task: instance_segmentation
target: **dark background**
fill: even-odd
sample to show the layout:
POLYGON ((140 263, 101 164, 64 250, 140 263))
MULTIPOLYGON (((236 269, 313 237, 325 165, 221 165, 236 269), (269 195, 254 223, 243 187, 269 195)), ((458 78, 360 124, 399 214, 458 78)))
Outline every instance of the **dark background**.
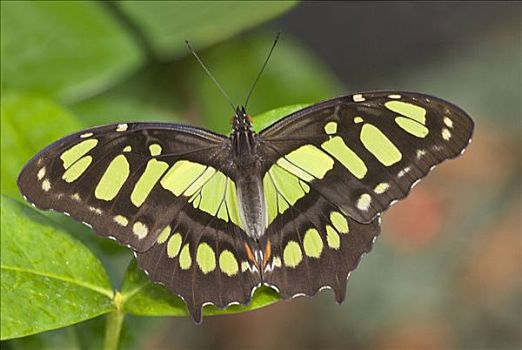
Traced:
MULTIPOLYGON (((274 21, 275 26, 280 26, 284 33, 291 33, 312 50, 346 84, 352 85, 356 83, 359 89, 376 89, 384 82, 397 77, 397 73, 414 66, 423 65, 443 60, 450 54, 469 50, 479 55, 480 45, 496 32, 502 30, 511 31, 520 20, 520 5, 515 2, 403 2, 326 2, 304 2, 292 11, 274 21)), ((517 32, 512 30, 512 39, 516 40, 517 32)), ((517 54, 517 47, 513 46, 513 54, 517 54)))

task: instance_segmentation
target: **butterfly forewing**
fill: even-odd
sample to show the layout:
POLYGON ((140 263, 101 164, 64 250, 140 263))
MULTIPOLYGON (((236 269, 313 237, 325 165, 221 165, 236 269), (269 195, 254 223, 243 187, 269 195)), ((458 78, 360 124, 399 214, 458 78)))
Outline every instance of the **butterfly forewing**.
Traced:
POLYGON ((265 157, 280 164, 304 180, 308 180, 311 186, 352 218, 360 222, 370 222, 394 201, 405 197, 413 185, 436 165, 444 160, 458 156, 469 143, 473 129, 473 123, 467 114, 457 107, 440 99, 422 94, 401 92, 380 92, 353 95, 335 99, 318 104, 297 112, 264 129, 260 134, 264 145, 265 157))
POLYGON ((172 221, 186 202, 184 190, 192 183, 203 185, 209 173, 214 173, 217 166, 223 164, 221 156, 225 138, 198 129, 165 124, 136 123, 112 125, 86 130, 58 141, 42 151, 29 162, 20 174, 18 182, 22 193, 39 208, 64 212, 93 227, 98 234, 115 237, 118 241, 142 252, 151 247, 162 228, 172 221))

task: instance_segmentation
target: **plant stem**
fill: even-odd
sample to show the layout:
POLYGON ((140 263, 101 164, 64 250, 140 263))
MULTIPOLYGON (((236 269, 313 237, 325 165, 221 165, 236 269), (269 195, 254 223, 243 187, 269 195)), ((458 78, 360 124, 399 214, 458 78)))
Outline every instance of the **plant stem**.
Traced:
POLYGON ((120 337, 125 314, 121 307, 122 305, 122 295, 117 291, 114 297, 114 302, 117 308, 108 314, 107 314, 105 334, 104 346, 104 350, 117 350, 119 345, 120 337))

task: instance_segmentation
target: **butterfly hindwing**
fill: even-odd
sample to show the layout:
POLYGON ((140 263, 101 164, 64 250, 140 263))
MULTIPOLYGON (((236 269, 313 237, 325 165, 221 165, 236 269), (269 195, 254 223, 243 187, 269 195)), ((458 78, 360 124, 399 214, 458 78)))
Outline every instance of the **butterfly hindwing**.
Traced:
POLYGON ((268 199, 280 203, 275 205, 278 214, 268 227, 265 236, 259 241, 264 253, 263 268, 264 281, 270 285, 275 286, 283 298, 287 299, 298 295, 314 295, 323 288, 332 288, 339 303, 345 298, 346 282, 350 272, 356 268, 362 255, 369 252, 376 237, 380 233, 379 218, 368 224, 362 224, 341 213, 339 209, 316 191, 305 187, 306 195, 299 199, 292 205, 292 196, 296 198, 297 194, 292 195, 292 190, 298 193, 299 189, 283 188, 274 180, 273 185, 277 194, 272 193, 268 199))
POLYGON ((160 235, 152 248, 145 252, 137 254, 138 265, 155 281, 159 282, 183 298, 193 319, 197 323, 201 322, 202 314, 202 306, 210 303, 222 308, 231 304, 246 304, 250 301, 253 288, 259 284, 260 279, 258 271, 254 270, 245 246, 251 246, 255 243, 245 235, 239 227, 230 222, 226 222, 208 213, 199 210, 187 204, 178 214, 175 219, 160 235))
POLYGON ((355 220, 366 223, 371 221, 394 201, 405 197, 413 185, 436 165, 444 160, 458 156, 469 143, 473 129, 473 123, 467 114, 457 107, 440 99, 422 94, 401 92, 378 92, 352 95, 323 102, 297 112, 264 129, 260 134, 265 146, 265 157, 281 165, 298 176, 355 220))

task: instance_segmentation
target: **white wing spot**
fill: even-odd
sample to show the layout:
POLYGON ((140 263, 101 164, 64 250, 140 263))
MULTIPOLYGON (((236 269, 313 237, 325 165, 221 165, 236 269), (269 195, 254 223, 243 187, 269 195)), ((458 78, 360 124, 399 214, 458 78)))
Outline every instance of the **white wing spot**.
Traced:
POLYGON ((247 261, 243 261, 241 264, 241 270, 242 272, 246 272, 249 268, 250 266, 248 262, 247 261))
POLYGON ((42 167, 39 171, 37 175, 38 179, 38 180, 42 180, 43 176, 44 177, 46 173, 46 168, 44 167, 42 167))
POLYGON ((126 146, 123 150, 123 152, 130 152, 132 151, 132 147, 130 145, 126 146))
POLYGON ((402 177, 410 171, 411 169, 410 167, 406 167, 400 171, 397 176, 400 178, 402 177))
POLYGON ((363 94, 355 94, 357 95, 353 95, 353 97, 352 97, 354 102, 363 102, 367 100, 361 95, 363 94))
POLYGON ((416 155, 417 159, 419 159, 426 154, 426 151, 424 150, 419 150, 421 149, 417 150, 416 155))
POLYGON ((332 287, 328 285, 324 285, 326 286, 323 286, 319 288, 319 292, 320 292, 327 289, 332 289, 332 287))
POLYGON ((366 211, 369 209, 371 202, 371 197, 369 194, 365 193, 360 196, 357 202, 357 208, 361 210, 366 211))
POLYGON ((50 190, 51 189, 51 185, 48 179, 45 179, 42 183, 42 189, 46 192, 50 190))
POLYGON ((116 129, 117 132, 122 132, 127 130, 128 128, 128 124, 119 124, 116 129))
POLYGON ((275 268, 276 267, 280 268, 282 265, 281 258, 279 256, 275 256, 274 258, 273 256, 272 264, 275 268))
POLYGON ((87 133, 80 135, 80 138, 87 138, 93 136, 93 135, 92 131, 91 133, 87 133))
POLYGON ((378 194, 381 194, 388 190, 390 187, 391 186, 387 183, 380 183, 374 188, 374 192, 378 194))
POLYGON ((262 285, 261 281, 260 283, 253 287, 250 293, 250 295, 252 298, 254 294, 257 288, 258 288, 262 285))
POLYGON ((115 222, 121 226, 125 227, 126 226, 128 225, 128 219, 125 217, 121 215, 118 215, 113 218, 114 222, 115 222))
POLYGON ((441 136, 442 134, 443 139, 447 141, 450 140, 451 136, 451 132, 446 128, 445 127, 442 131, 441 136))
POLYGON ((295 294, 290 298, 294 299, 298 297, 303 297, 307 295, 303 293, 297 293, 295 294))
POLYGON ((396 99, 400 99, 401 97, 401 95, 397 94, 392 94, 387 96, 389 97, 387 98, 396 99))
POLYGON ((143 239, 148 233, 148 229, 146 225, 138 221, 134 223, 133 228, 133 232, 139 239, 143 239))
POLYGON ((273 264, 271 263, 269 264, 267 264, 264 270, 264 272, 269 272, 273 271, 273 264))
POLYGON ((79 193, 75 193, 74 195, 71 195, 71 199, 78 201, 81 201, 81 199, 79 195, 79 193))
POLYGON ((102 211, 98 208, 91 206, 89 206, 88 209, 96 214, 101 215, 102 213, 102 211))
POLYGON ((443 121, 446 126, 450 128, 453 128, 453 123, 451 119, 447 117, 444 117, 443 121))
POLYGON ((278 287, 272 284, 264 282, 263 285, 264 285, 272 289, 278 293, 280 293, 280 291, 278 287))

